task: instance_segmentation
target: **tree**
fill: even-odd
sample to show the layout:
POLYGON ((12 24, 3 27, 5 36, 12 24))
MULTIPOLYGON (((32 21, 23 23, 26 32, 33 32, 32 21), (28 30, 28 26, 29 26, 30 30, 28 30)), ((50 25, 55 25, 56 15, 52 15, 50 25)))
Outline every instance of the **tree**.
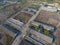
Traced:
POLYGON ((18 2, 21 2, 23 4, 27 3, 27 0, 18 0, 18 2))
POLYGON ((40 28, 40 26, 36 26, 35 29, 38 31, 40 28))
POLYGON ((44 34, 49 35, 50 33, 48 30, 44 30, 44 34))

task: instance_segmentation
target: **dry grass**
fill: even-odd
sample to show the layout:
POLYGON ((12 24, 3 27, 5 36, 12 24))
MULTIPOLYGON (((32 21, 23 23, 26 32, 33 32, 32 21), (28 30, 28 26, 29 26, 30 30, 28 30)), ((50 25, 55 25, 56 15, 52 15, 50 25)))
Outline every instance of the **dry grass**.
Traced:
POLYGON ((52 24, 56 26, 59 22, 60 19, 59 18, 58 14, 55 12, 51 12, 43 10, 42 10, 35 20, 42 21, 43 22, 52 24))
POLYGON ((19 20, 25 23, 27 23, 32 16, 31 14, 23 13, 20 14, 13 19, 15 19, 19 20))
POLYGON ((21 5, 15 4, 13 5, 11 5, 4 8, 0 11, 0 23, 4 22, 5 20, 9 18, 13 15, 19 10, 21 9, 21 5))

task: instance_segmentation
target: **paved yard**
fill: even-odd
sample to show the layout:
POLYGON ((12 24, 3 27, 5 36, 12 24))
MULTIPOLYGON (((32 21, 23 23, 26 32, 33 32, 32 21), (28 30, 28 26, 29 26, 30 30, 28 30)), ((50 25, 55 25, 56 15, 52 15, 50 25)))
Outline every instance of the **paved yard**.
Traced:
POLYGON ((56 45, 60 45, 60 28, 58 30, 57 28, 56 34, 56 38, 57 36, 56 41, 56 45))

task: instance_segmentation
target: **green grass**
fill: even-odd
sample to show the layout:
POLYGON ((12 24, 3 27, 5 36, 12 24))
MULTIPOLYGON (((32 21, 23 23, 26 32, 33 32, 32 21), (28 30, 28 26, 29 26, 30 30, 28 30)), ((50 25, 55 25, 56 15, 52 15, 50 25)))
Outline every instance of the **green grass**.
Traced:
POLYGON ((35 4, 31 6, 38 8, 41 7, 39 6, 41 5, 39 5, 35 4))

